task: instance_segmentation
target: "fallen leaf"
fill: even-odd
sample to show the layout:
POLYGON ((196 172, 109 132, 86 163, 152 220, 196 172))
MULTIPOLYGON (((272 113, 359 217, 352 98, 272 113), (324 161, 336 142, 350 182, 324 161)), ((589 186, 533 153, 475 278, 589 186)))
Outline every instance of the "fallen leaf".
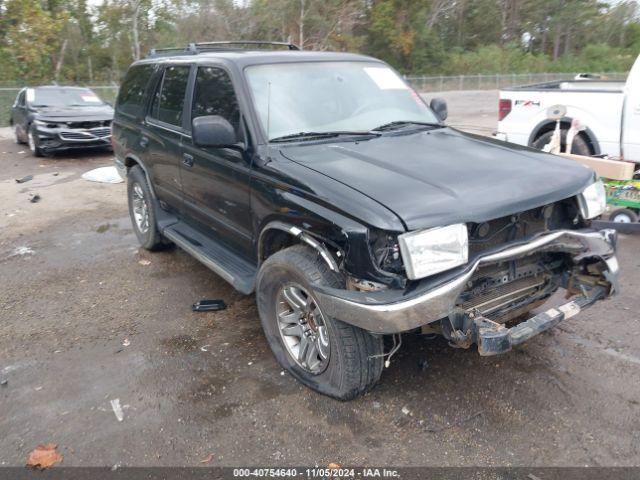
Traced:
POLYGON ((327 468, 332 470, 336 469, 340 469, 342 467, 339 464, 335 463, 329 463, 327 466, 327 468))
POLYGON ((200 461, 200 463, 205 464, 205 463, 209 463, 213 460, 214 456, 215 455, 211 453, 205 458, 200 461))
POLYGON ((29 467, 42 470, 48 468, 56 463, 62 462, 63 456, 56 452, 57 444, 47 444, 45 445, 39 445, 29 454, 26 465, 29 467))

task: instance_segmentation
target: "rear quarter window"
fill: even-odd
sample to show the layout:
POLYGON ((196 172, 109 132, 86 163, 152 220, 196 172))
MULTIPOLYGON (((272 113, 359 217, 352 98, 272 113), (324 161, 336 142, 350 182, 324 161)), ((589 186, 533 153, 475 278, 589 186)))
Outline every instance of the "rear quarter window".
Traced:
POLYGON ((154 65, 139 65, 130 68, 121 86, 116 103, 116 111, 131 116, 138 117, 142 115, 145 101, 145 96, 147 85, 154 71, 154 65))

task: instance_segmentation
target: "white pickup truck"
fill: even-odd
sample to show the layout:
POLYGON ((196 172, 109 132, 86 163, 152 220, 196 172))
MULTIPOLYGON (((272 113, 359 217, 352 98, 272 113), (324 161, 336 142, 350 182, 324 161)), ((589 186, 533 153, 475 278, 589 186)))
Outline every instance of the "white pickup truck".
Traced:
POLYGON ((561 151, 565 151, 564 139, 573 119, 577 119, 586 128, 573 139, 572 153, 584 155, 606 155, 612 158, 619 158, 640 163, 640 57, 637 57, 626 82, 583 79, 571 81, 560 81, 508 88, 500 91, 499 104, 499 121, 496 137, 509 142, 539 148, 549 143, 556 125, 555 121, 547 119, 547 108, 556 105, 566 106, 566 115, 561 122, 563 144, 561 151))

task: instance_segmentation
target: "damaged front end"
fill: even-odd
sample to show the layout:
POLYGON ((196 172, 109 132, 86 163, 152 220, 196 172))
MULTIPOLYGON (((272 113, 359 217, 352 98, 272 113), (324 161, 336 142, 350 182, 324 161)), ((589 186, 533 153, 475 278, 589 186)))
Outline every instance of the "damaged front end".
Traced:
POLYGON ((570 317, 599 300, 608 297, 617 291, 618 264, 615 256, 616 230, 563 229, 545 232, 484 249, 463 267, 413 283, 403 290, 355 291, 322 287, 316 292, 327 314, 375 333, 387 334, 404 332, 420 328, 443 334, 453 345, 465 348, 477 343, 481 355, 499 354, 570 317), (570 301, 526 319, 530 312, 544 303, 560 288, 564 288, 570 301))

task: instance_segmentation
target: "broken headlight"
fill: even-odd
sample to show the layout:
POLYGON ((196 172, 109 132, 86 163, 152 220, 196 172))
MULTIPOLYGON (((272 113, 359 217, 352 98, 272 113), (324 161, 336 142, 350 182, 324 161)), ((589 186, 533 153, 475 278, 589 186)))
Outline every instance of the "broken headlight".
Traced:
POLYGON ((465 224, 456 224, 445 227, 406 233, 398 237, 400 250, 408 278, 414 280, 445 271, 464 264, 468 262, 468 232, 465 224))
POLYGON ((604 213, 606 206, 606 193, 604 185, 602 181, 598 180, 587 187, 577 197, 581 215, 586 219, 592 219, 604 213))

